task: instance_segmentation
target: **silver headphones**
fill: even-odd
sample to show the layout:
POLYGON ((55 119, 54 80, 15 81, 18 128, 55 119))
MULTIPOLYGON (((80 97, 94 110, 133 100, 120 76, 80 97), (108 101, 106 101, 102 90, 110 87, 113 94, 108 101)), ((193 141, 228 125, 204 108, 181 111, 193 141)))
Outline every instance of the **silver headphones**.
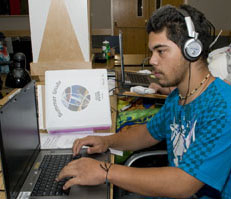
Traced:
POLYGON ((182 52, 184 56, 187 60, 192 62, 198 60, 198 59, 202 52, 203 48, 203 46, 200 40, 198 39, 199 33, 196 32, 195 29, 193 22, 191 18, 187 12, 188 11, 186 11, 182 9, 178 9, 177 7, 177 9, 184 17, 187 28, 188 34, 188 39, 187 39, 182 47, 182 52))

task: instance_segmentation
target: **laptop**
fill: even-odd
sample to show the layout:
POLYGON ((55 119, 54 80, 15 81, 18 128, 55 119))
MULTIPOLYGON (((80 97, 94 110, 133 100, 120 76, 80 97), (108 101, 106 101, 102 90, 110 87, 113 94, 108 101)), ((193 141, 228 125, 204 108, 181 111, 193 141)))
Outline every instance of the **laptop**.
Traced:
POLYGON ((140 86, 149 87, 150 84, 154 82, 157 83, 158 83, 158 79, 152 76, 154 75, 150 74, 146 74, 134 72, 125 71, 124 63, 123 48, 123 38, 122 33, 123 32, 119 31, 119 45, 120 53, 121 69, 121 73, 119 81, 120 80, 123 88, 123 86, 127 87, 136 86, 140 86))
MULTIPOLYGON (((6 198, 10 199, 21 198, 60 198, 101 199, 106 199, 108 196, 109 185, 104 184, 97 186, 74 186, 69 190, 63 192, 62 187, 65 181, 57 183, 55 179, 61 169, 73 158, 71 149, 58 149, 42 150, 40 147, 40 137, 38 123, 38 117, 35 82, 31 81, 6 103, 0 110, 0 144, 2 167, 4 179, 6 198), (47 177, 46 174, 51 174, 54 176, 47 177), (45 184, 42 184, 41 180, 45 179, 45 184), (53 188, 53 190, 49 190, 48 188, 53 188)), ((109 161, 109 154, 107 153, 91 155, 87 155, 86 150, 82 150, 79 156, 74 158, 81 158, 81 156, 89 156, 104 161, 109 161)))

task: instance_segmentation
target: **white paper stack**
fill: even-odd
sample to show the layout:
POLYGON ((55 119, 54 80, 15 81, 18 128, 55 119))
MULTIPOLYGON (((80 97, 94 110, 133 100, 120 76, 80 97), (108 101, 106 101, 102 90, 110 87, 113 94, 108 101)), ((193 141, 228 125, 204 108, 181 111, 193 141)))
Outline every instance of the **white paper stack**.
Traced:
POLYGON ((109 95, 107 77, 107 69, 77 69, 75 70, 58 70, 46 71, 45 76, 45 90, 46 128, 49 133, 80 131, 86 131, 100 129, 109 129, 111 126, 111 117, 109 95))

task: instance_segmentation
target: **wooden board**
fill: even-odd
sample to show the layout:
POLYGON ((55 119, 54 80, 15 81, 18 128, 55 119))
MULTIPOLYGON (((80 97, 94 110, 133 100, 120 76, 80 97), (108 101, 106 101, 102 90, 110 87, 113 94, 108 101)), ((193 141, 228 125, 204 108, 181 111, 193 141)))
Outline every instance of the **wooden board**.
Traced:
POLYGON ((63 0, 56 0, 51 2, 50 9, 48 15, 45 30, 39 55, 38 62, 67 62, 84 61, 83 55, 75 34, 74 30, 67 11, 65 4, 63 0))

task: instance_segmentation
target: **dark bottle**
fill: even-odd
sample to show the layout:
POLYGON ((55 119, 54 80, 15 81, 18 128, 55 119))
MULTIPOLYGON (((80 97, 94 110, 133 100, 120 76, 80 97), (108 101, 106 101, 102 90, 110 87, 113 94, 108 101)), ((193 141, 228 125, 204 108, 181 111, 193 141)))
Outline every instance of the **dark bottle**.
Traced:
POLYGON ((5 84, 7 87, 14 88, 21 88, 25 86, 25 85, 31 81, 31 78, 28 71, 26 69, 26 57, 23 53, 19 52, 20 53, 16 53, 13 58, 13 65, 10 66, 10 71, 7 75, 5 84))

